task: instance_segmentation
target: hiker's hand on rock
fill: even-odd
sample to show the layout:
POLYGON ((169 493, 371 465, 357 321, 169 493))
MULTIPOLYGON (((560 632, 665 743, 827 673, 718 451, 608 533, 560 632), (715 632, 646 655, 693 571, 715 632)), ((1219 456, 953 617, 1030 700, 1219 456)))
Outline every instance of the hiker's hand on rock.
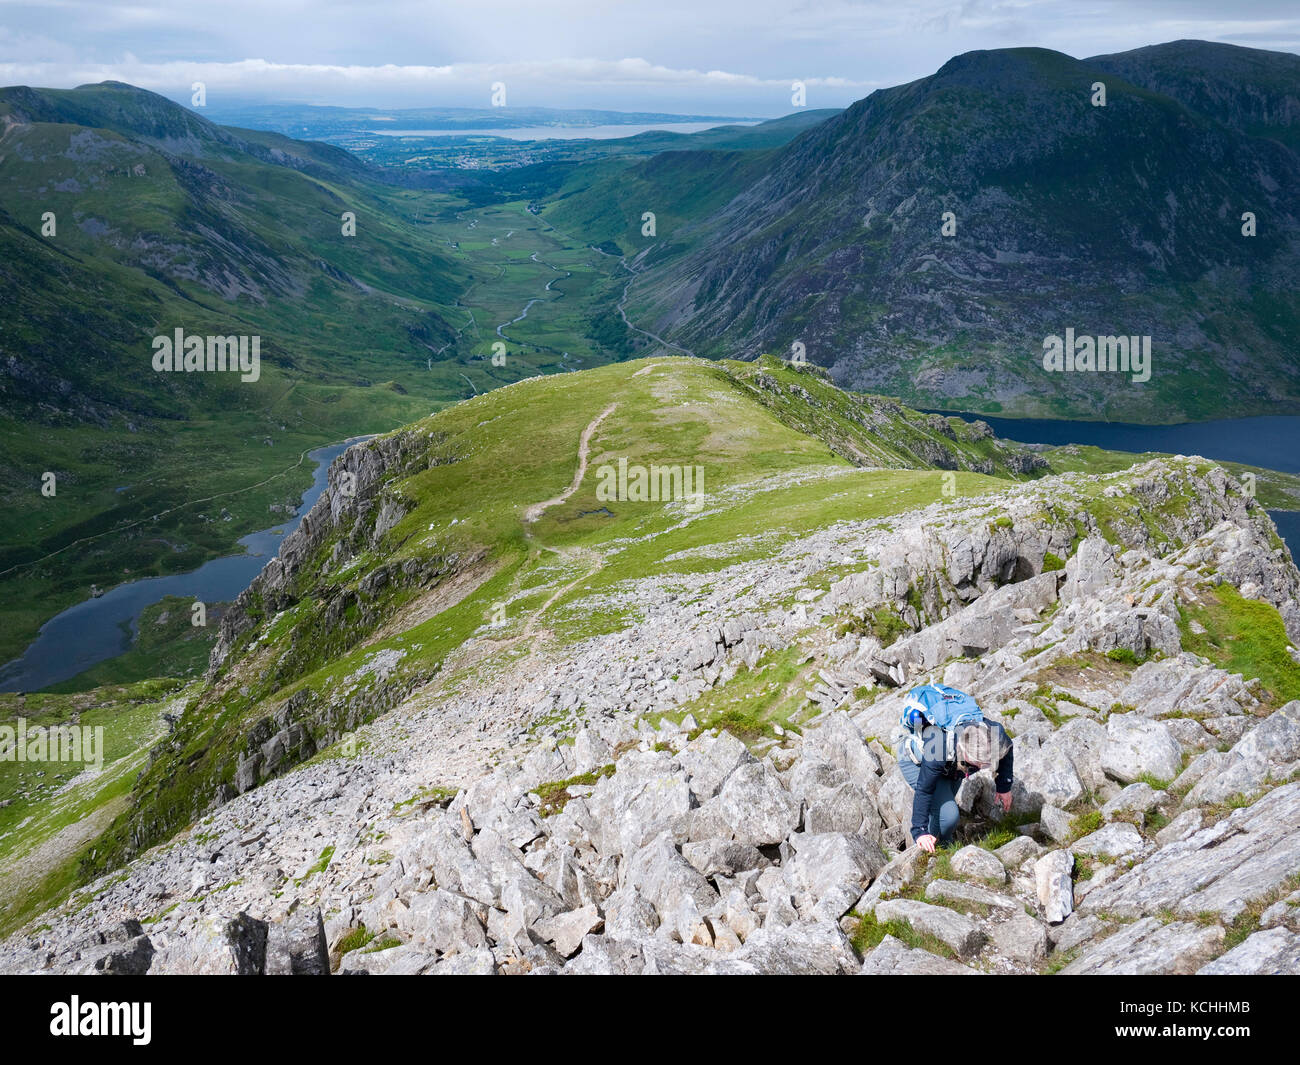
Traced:
POLYGON ((919 837, 915 843, 924 851, 931 854, 935 853, 936 839, 933 835, 926 835, 919 837))
POLYGON ((1012 794, 1010 790, 1006 792, 997 793, 996 798, 998 803, 1004 812, 1009 812, 1012 804, 1012 794))

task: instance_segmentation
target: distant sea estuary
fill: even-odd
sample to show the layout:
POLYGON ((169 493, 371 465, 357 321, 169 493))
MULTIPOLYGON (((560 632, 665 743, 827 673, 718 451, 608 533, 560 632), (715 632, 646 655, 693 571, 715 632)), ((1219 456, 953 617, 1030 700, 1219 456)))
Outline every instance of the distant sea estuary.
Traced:
POLYGON ((742 121, 727 122, 592 125, 588 126, 537 126, 508 128, 448 129, 370 129, 367 133, 397 138, 494 137, 518 141, 609 139, 630 137, 653 131, 691 134, 724 126, 750 126, 758 124, 758 120, 742 121))
MULTIPOLYGON (((1075 444, 1139 453, 1157 452, 1201 456, 1213 460, 1234 462, 1290 473, 1300 473, 1300 416, 1265 416, 1157 426, 1117 423, 1029 419, 1008 419, 964 412, 940 412, 956 414, 969 421, 984 420, 997 436, 1021 442, 1060 446, 1075 444)), ((1300 559, 1300 511, 1268 511, 1293 556, 1300 559)))
POLYGON ((325 490, 329 466, 346 448, 368 437, 359 437, 310 451, 307 457, 316 463, 311 487, 305 492, 295 515, 281 523, 239 539, 246 553, 216 558, 187 573, 141 579, 117 586, 100 597, 88 599, 60 613, 46 623, 23 655, 0 668, 0 692, 36 691, 69 679, 97 664, 127 652, 142 611, 167 596, 184 597, 209 604, 234 600, 277 553, 284 538, 293 531, 325 490))

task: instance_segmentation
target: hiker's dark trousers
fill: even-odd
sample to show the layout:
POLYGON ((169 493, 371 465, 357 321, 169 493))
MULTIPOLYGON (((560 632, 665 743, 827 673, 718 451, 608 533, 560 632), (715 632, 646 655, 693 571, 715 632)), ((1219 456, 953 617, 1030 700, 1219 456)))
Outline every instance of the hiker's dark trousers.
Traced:
MULTIPOLYGON (((956 794, 961 782, 942 776, 936 784, 929 816, 928 831, 943 845, 950 843, 960 818, 960 810, 956 801, 956 794)), ((910 788, 915 789, 920 768, 904 752, 898 761, 898 766, 910 788)))

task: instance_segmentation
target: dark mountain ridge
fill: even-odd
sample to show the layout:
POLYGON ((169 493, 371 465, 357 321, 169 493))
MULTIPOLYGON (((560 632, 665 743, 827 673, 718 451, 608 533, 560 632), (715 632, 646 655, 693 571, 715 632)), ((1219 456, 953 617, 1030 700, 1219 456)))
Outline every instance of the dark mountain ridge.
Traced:
POLYGON ((643 245, 628 309, 656 332, 700 355, 752 357, 802 342, 810 360, 831 368, 839 384, 895 393, 921 405, 1037 415, 1176 421, 1226 414, 1292 411, 1300 398, 1300 371, 1289 356, 1300 333, 1296 281, 1300 274, 1300 157, 1279 138, 1258 135, 1262 120, 1285 132, 1296 57, 1251 51, 1243 61, 1270 71, 1268 94, 1248 93, 1230 107, 1235 67, 1217 60, 1226 46, 1208 46, 1180 81, 1163 73, 1188 49, 1108 57, 1099 66, 1038 47, 972 53, 954 58, 931 77, 876 93, 809 130, 775 153, 767 170, 716 209, 701 212, 643 245), (1142 386, 1119 374, 1044 375, 1043 339, 1069 327, 1082 335, 1151 335, 1155 353, 1152 379, 1142 386), (1141 81, 1185 92, 1192 103, 1119 77, 1120 67, 1141 81), (1106 84, 1106 106, 1092 106, 1093 84, 1106 84), (1242 214, 1255 215, 1256 236, 1244 237, 1242 214), (955 217, 955 236, 941 234, 945 211, 955 217))

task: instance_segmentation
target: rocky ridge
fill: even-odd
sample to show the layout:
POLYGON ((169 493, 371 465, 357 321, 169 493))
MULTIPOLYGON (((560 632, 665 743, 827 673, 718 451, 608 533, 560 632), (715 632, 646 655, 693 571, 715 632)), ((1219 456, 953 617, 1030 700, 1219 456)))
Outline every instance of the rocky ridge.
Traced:
POLYGON ((0 971, 309 973, 710 972, 1297 972, 1300 960, 1300 701, 1277 706, 1263 686, 1185 650, 1184 610, 1229 581, 1245 599, 1274 606, 1295 642, 1300 576, 1258 510, 1216 466, 1180 459, 1101 479, 1111 511, 1084 504, 1091 478, 1059 478, 979 499, 937 504, 886 522, 838 522, 774 559, 743 562, 703 575, 629 582, 616 593, 639 606, 638 623, 555 654, 486 672, 477 688, 420 691, 335 749, 240 796, 0 947, 0 971), (1012 816, 998 824, 986 775, 971 777, 959 798, 969 815, 964 845, 930 860, 906 844, 910 797, 890 751, 904 687, 928 677, 965 687, 1015 736, 1017 767, 1012 816), (814 667, 816 681, 798 725, 739 736, 704 719, 708 694, 755 675, 785 654, 814 667), (896 618, 894 638, 849 627, 884 607, 896 618), (869 563, 827 580, 853 558, 869 563))

